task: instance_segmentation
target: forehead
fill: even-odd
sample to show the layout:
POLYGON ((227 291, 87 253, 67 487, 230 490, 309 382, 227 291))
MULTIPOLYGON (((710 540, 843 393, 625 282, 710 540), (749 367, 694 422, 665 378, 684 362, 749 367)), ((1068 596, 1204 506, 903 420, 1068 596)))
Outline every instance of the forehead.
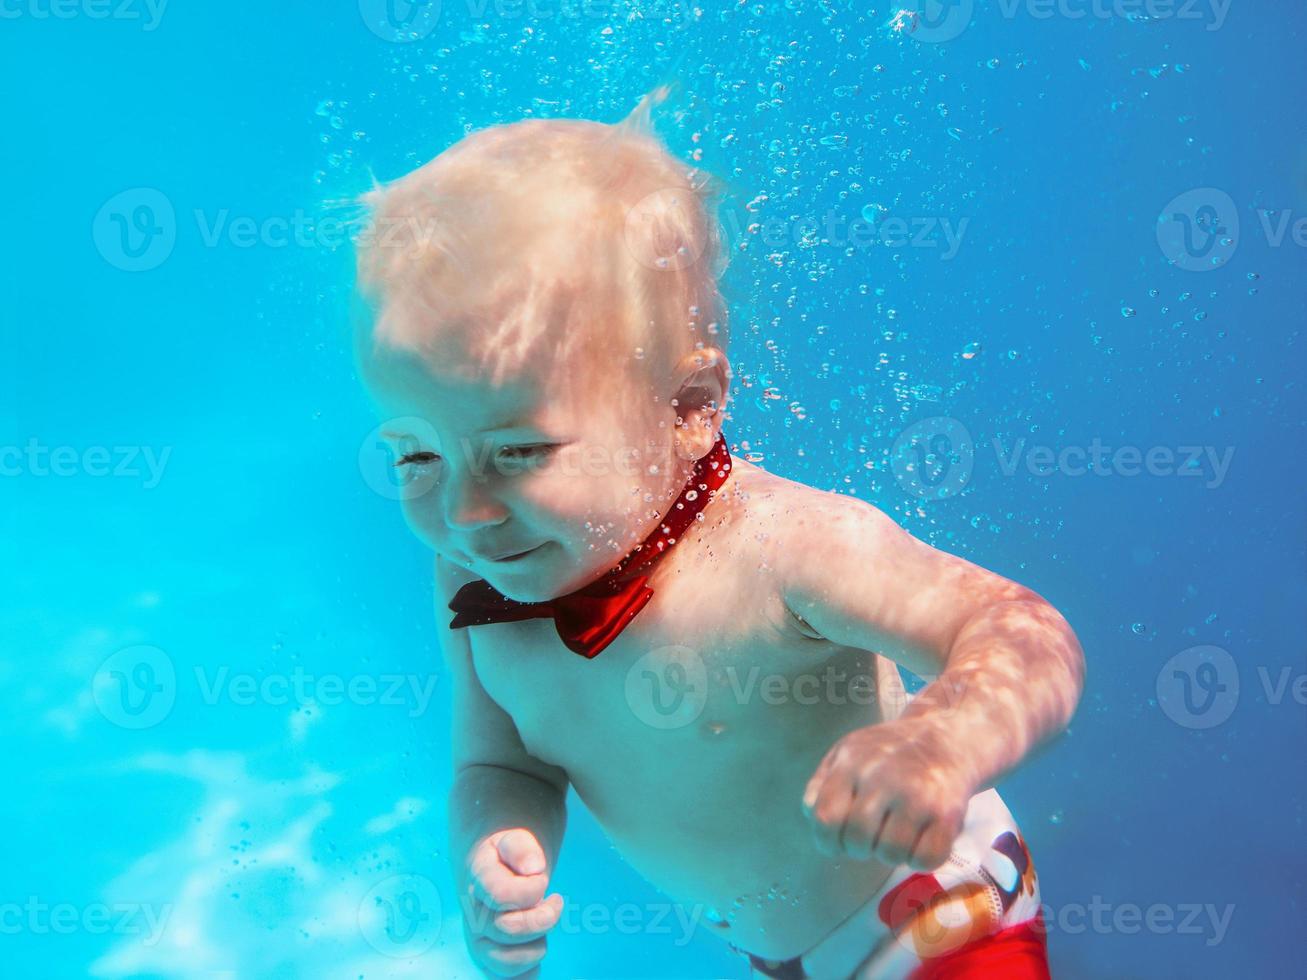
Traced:
POLYGON ((540 427, 559 423, 568 413, 567 401, 550 383, 546 372, 533 365, 525 365, 510 376, 493 380, 469 364, 443 357, 427 357, 399 348, 380 348, 371 356, 367 372, 368 387, 383 410, 393 416, 415 416, 453 434, 468 435, 502 429, 540 427))

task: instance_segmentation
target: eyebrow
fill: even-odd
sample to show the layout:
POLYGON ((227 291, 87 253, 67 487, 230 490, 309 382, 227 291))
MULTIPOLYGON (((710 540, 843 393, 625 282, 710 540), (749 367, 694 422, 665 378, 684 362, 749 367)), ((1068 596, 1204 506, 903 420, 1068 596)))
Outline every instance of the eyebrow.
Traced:
POLYGON ((495 426, 490 426, 476 431, 474 435, 483 435, 491 433, 513 431, 529 431, 536 432, 540 431, 537 426, 528 422, 523 422, 515 424, 506 424, 495 426))
MULTIPOLYGON (((515 419, 515 421, 501 423, 501 425, 486 426, 485 429, 478 429, 471 435, 488 435, 492 433, 514 433, 519 430, 523 433, 544 433, 544 429, 527 419, 515 419)), ((399 439, 406 435, 414 435, 414 433, 404 433, 391 429, 382 430, 382 439, 399 439)))
MULTIPOLYGON (((510 432, 514 431, 531 432, 539 432, 538 427, 530 424, 521 424, 519 425, 504 425, 488 427, 477 431, 473 435, 482 435, 499 432, 510 432)), ((393 439, 414 434, 407 432, 401 432, 388 429, 382 431, 381 435, 385 438, 393 439)))

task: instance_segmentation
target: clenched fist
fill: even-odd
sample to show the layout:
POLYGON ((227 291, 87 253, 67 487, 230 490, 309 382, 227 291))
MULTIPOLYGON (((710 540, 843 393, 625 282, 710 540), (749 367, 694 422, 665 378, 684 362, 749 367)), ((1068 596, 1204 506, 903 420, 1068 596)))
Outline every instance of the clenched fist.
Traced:
POLYGON ((943 735, 937 727, 914 720, 896 720, 858 729, 844 736, 826 754, 807 786, 803 800, 804 811, 812 823, 818 847, 823 853, 909 866, 919 870, 932 870, 947 860, 951 847, 961 832, 969 799, 978 790, 956 738, 943 735))
POLYGON ((467 875, 463 898, 464 935, 473 961, 490 977, 538 977, 538 964, 546 952, 545 933, 559 921, 564 901, 558 892, 545 898, 548 881, 546 854, 534 834, 524 828, 496 832, 480 841, 467 856, 467 875))

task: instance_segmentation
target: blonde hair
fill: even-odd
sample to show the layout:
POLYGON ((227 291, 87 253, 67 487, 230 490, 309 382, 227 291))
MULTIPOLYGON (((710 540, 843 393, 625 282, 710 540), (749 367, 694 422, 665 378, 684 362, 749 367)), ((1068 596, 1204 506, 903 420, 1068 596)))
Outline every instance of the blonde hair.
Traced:
POLYGON ((713 177, 673 157, 653 131, 649 113, 668 93, 664 86, 646 95, 629 117, 614 125, 576 119, 528 119, 473 132, 409 175, 362 195, 371 231, 358 243, 358 288, 373 307, 372 342, 434 355, 456 349, 480 379, 501 380, 527 362, 567 363, 582 343, 597 343, 620 356, 646 360, 648 370, 669 370, 683 355, 704 346, 727 347, 726 309, 717 281, 727 260, 715 208, 723 187, 713 177))

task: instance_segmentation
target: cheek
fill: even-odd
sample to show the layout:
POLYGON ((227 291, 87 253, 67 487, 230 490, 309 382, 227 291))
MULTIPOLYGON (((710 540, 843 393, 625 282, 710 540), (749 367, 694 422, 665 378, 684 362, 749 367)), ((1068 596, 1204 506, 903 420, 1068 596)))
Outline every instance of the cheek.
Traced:
POLYGON ((569 529, 574 540, 603 542, 611 538, 620 539, 625 529, 644 520, 653 504, 644 498, 655 491, 657 477, 644 474, 637 459, 630 454, 602 453, 596 451, 586 456, 578 454, 560 457, 553 466, 523 487, 522 502, 525 510, 537 516, 538 521, 553 528, 569 529))
POLYGON ((443 528, 439 515, 438 498, 433 489, 428 493, 403 500, 401 504, 402 513, 408 526, 416 536, 430 547, 436 549, 440 547, 443 528))
POLYGON ((520 523, 529 524, 556 537, 576 537, 578 529, 582 529, 593 514, 591 503, 591 489, 583 479, 556 471, 545 474, 540 474, 519 484, 509 506, 520 523))

